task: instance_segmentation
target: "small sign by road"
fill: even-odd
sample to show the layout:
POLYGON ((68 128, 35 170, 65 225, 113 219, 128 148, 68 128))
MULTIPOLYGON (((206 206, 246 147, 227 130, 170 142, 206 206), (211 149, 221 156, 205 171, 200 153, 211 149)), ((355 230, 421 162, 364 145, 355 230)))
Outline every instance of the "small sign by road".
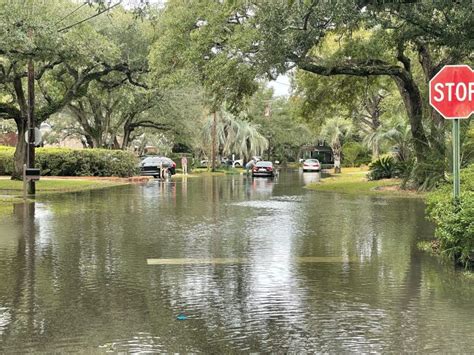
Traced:
POLYGON ((455 203, 459 203, 460 193, 460 124, 459 119, 465 118, 469 118, 474 111, 474 71, 467 65, 446 65, 430 80, 429 87, 429 93, 430 105, 435 109, 446 119, 453 119, 452 141, 453 143, 453 194, 455 203))
POLYGON ((444 118, 449 119, 468 118, 474 111, 474 71, 467 65, 446 65, 430 80, 429 87, 429 91, 430 103, 444 118))
MULTIPOLYGON (((34 142, 35 146, 39 146, 42 142, 42 132, 37 128, 35 128, 34 131, 34 142)), ((28 143, 29 141, 29 133, 28 129, 25 133, 25 142, 28 143)))

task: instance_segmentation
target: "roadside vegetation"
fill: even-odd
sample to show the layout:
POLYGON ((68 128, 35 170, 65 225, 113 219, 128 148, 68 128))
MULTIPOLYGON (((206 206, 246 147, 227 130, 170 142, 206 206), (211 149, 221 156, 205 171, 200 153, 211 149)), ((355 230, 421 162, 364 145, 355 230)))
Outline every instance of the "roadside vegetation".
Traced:
POLYGON ((461 182, 462 190, 459 203, 454 203, 452 195, 452 184, 447 183, 442 185, 436 190, 428 194, 427 203, 427 210, 428 218, 434 222, 436 226, 436 230, 435 234, 439 244, 439 248, 440 252, 456 262, 467 267, 472 267, 474 264, 474 164, 461 170, 461 182))
MULTIPOLYGON (((47 176, 97 176, 104 177, 108 176, 129 177, 138 174, 138 158, 130 152, 118 150, 96 149, 78 149, 56 148, 38 148, 36 151, 36 167, 40 168, 42 175, 47 176)), ((13 162, 14 150, 12 147, 4 147, 0 146, 0 175, 12 175, 14 171, 14 166, 13 162)))
POLYGON ((388 179, 369 180, 368 176, 368 172, 366 168, 345 168, 343 172, 339 174, 330 174, 329 177, 322 178, 321 182, 308 184, 306 188, 317 191, 322 191, 343 193, 365 195, 378 195, 404 197, 423 197, 424 194, 413 191, 404 190, 400 188, 401 179, 388 179))

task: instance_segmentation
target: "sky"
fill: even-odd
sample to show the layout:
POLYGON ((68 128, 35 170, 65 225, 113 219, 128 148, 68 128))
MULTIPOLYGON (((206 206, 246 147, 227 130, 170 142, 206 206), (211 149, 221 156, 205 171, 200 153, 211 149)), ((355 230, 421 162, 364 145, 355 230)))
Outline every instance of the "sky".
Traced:
POLYGON ((272 87, 274 91, 274 96, 286 96, 286 97, 290 96, 291 86, 289 78, 287 75, 279 75, 275 81, 270 81, 267 85, 268 87, 272 87))

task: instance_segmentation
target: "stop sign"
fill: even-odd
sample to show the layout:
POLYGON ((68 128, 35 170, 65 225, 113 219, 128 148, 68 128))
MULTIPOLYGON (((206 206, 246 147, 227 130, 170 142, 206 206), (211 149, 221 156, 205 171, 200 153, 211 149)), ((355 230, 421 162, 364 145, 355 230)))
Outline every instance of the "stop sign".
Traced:
POLYGON ((429 93, 430 103, 445 119, 468 118, 474 111, 474 73, 468 65, 446 65, 429 81, 429 93))

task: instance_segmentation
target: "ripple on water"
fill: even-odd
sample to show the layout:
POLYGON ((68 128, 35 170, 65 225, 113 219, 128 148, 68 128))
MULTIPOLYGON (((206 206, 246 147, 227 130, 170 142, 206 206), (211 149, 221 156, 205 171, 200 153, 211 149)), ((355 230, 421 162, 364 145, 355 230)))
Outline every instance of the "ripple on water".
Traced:
POLYGON ((135 335, 134 335, 129 338, 117 339, 100 345, 99 348, 107 352, 111 352, 142 353, 160 353, 168 351, 164 343, 165 341, 161 337, 152 335, 151 333, 141 332, 135 335))
POLYGON ((252 200, 250 201, 246 201, 230 204, 234 206, 247 207, 260 209, 275 210, 290 210, 295 208, 294 201, 282 200, 252 200))
POLYGON ((11 320, 11 315, 9 309, 5 307, 0 307, 0 335, 2 335, 7 326, 10 324, 11 320))

